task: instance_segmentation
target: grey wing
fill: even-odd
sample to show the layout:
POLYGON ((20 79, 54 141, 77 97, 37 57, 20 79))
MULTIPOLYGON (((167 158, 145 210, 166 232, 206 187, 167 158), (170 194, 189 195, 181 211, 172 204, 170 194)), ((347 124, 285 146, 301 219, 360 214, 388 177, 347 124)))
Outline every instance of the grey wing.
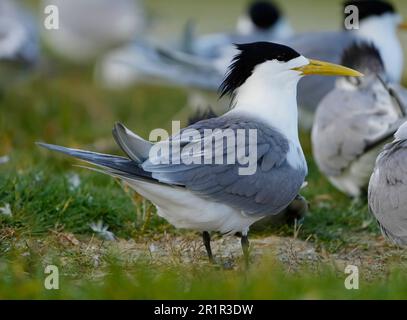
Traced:
MULTIPOLYGON (((236 155, 243 151, 247 154, 251 147, 250 143, 255 143, 257 150, 254 161, 257 168, 252 175, 239 175, 239 164, 235 162, 230 164, 213 164, 217 148, 213 148, 212 164, 203 164, 202 145, 213 138, 216 143, 224 140, 224 136, 214 133, 208 141, 201 138, 195 139, 191 146, 199 146, 193 156, 201 159, 201 163, 186 165, 182 164, 160 163, 156 164, 149 160, 142 164, 144 171, 151 172, 153 177, 162 182, 183 186, 202 197, 221 202, 237 208, 248 214, 259 215, 276 214, 286 207, 297 195, 306 175, 306 167, 295 169, 289 165, 286 158, 289 147, 287 140, 278 132, 254 121, 244 119, 223 117, 201 121, 187 128, 194 129, 202 135, 205 129, 230 129, 235 131, 240 129, 257 129, 257 141, 253 142, 246 138, 244 144, 237 144, 236 155)), ((222 156, 224 161, 230 151, 226 146, 222 146, 222 156)), ((186 146, 190 146, 187 142, 186 146)))
POLYGON ((312 135, 312 140, 314 157, 320 169, 325 173, 331 176, 336 176, 341 174, 355 160, 367 152, 385 144, 392 136, 403 122, 403 119, 394 123, 386 123, 383 119, 383 114, 376 114, 371 111, 375 103, 375 96, 366 92, 342 90, 337 89, 329 93, 321 102, 316 113, 312 135))
POLYGON ((195 87, 208 90, 217 90, 223 80, 224 74, 216 66, 214 60, 200 57, 181 52, 167 47, 161 47, 157 46, 155 49, 160 60, 166 65, 178 73, 176 78, 172 77, 171 80, 175 82, 180 82, 182 77, 187 77, 181 84, 186 86, 195 87))
POLYGON ((396 142, 386 146, 385 149, 378 158, 375 169, 370 180, 368 194, 369 207, 371 212, 377 220, 382 230, 383 234, 399 245, 407 245, 407 142, 396 142))
MULTIPOLYGON (((179 51, 173 50, 142 41, 137 41, 131 45, 121 49, 112 52, 104 57, 98 64, 96 74, 100 81, 106 85, 113 87, 117 86, 118 75, 123 74, 128 80, 123 85, 133 84, 137 82, 167 84, 190 87, 195 87, 210 90, 216 90, 222 80, 222 75, 208 62, 179 51)), ((121 75, 119 81, 124 81, 121 75)))
MULTIPOLYGON (((350 33, 342 32, 321 32, 319 33, 308 33, 294 36, 284 41, 285 44, 293 48, 309 59, 316 59, 338 64, 340 61, 343 50, 351 44, 354 40, 350 33)), ((313 113, 321 100, 334 86, 336 77, 309 76, 300 80, 298 88, 298 103, 300 107, 313 113)))

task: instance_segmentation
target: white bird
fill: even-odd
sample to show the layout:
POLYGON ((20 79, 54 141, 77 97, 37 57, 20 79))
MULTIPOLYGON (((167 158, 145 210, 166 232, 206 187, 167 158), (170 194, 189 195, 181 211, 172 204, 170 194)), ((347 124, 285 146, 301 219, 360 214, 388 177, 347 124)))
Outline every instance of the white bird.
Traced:
POLYGON ((387 81, 385 68, 379 52, 373 45, 365 43, 355 43, 344 52, 341 64, 359 70, 366 75, 362 78, 338 78, 334 89, 323 98, 317 109, 312 130, 312 143, 314 159, 320 170, 336 188, 352 197, 360 197, 366 193, 369 180, 377 156, 382 148, 405 120, 407 109, 406 90, 398 85, 387 81))
POLYGON ((131 0, 67 0, 42 0, 43 9, 51 5, 58 7, 59 21, 59 26, 58 30, 48 30, 44 28, 43 37, 47 45, 56 53, 64 58, 74 62, 86 62, 99 56, 111 48, 120 46, 131 41, 145 31, 146 23, 144 8, 141 1, 131 0))
POLYGON ((24 74, 34 66, 38 62, 39 56, 38 31, 33 16, 16 1, 0 0, 0 82, 4 85, 24 74))
POLYGON ((383 150, 377 158, 376 165, 369 183, 368 196, 369 209, 376 219, 384 236, 397 245, 403 246, 407 245, 407 123, 404 123, 395 134, 394 141, 385 146, 383 150))
POLYGON ((307 173, 307 164, 299 141, 296 93, 297 84, 303 75, 315 74, 361 76, 359 72, 340 66, 308 59, 289 47, 273 43, 260 42, 238 46, 239 53, 234 59, 226 78, 221 87, 222 95, 233 94, 233 109, 222 116, 199 122, 182 130, 171 138, 154 145, 133 133, 120 124, 116 125, 113 132, 116 141, 126 154, 126 158, 44 144, 39 144, 46 148, 73 156, 101 167, 101 171, 120 178, 138 193, 153 203, 157 208, 157 213, 178 228, 187 228, 202 231, 207 254, 212 261, 209 232, 216 231, 225 234, 241 233, 243 250, 247 261, 248 253, 248 233, 250 225, 266 216, 275 215, 288 206, 298 194, 307 173), (241 161, 246 155, 250 156, 249 162, 241 161), (180 163, 179 154, 185 157, 180 163), (225 137, 229 137, 224 145, 225 137))
POLYGON ((98 63, 95 73, 97 81, 106 87, 114 89, 122 89, 141 82, 146 83, 172 83, 183 86, 189 86, 216 91, 221 83, 230 61, 236 53, 234 43, 246 43, 262 41, 278 42, 292 35, 293 31, 289 23, 278 7, 272 1, 255 1, 248 6, 245 14, 239 18, 235 32, 212 34, 196 37, 189 35, 189 43, 183 44, 184 48, 180 51, 172 45, 155 44, 145 41, 136 41, 130 44, 107 53, 98 63), (169 53, 180 54, 182 62, 192 62, 184 66, 165 58, 167 48, 169 53), (222 64, 221 69, 214 72, 213 64, 222 64), (195 63, 202 68, 196 70, 195 63), (204 67, 208 70, 203 71, 204 67))

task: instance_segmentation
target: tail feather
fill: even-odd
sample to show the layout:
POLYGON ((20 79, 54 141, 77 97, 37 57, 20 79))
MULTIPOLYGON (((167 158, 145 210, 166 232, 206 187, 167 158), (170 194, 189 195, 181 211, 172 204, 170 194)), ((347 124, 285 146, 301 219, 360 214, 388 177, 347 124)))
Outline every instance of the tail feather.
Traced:
POLYGON ((93 152, 69 148, 64 147, 55 145, 43 143, 36 143, 40 146, 47 149, 58 152, 77 158, 105 169, 107 174, 123 177, 130 178, 134 180, 146 180, 152 182, 159 182, 153 178, 151 173, 145 171, 135 162, 127 158, 122 157, 118 156, 109 155, 93 152))
POLYGON ((129 157, 131 159, 138 163, 142 163, 148 158, 150 150, 153 144, 143 139, 128 129, 121 123, 116 123, 113 129, 113 136, 117 143, 121 148, 129 157))

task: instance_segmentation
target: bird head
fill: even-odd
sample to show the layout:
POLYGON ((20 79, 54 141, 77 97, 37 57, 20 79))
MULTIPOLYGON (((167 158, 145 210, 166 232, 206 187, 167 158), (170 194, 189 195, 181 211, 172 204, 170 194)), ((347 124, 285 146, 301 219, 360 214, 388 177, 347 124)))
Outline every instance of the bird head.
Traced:
POLYGON ((258 42, 254 43, 236 45, 239 52, 234 58, 225 79, 220 88, 221 97, 227 94, 232 94, 244 84, 251 82, 253 88, 262 83, 271 83, 280 84, 291 83, 296 85, 301 77, 309 75, 342 76, 347 76, 358 77, 363 75, 361 73, 352 69, 338 65, 330 63, 306 58, 292 48, 284 45, 268 42, 258 42))
POLYGON ((340 81, 346 81, 352 85, 360 87, 369 85, 379 81, 378 76, 385 81, 387 76, 386 77, 385 67, 379 51, 374 44, 363 41, 356 41, 347 48, 344 51, 341 58, 341 65, 358 70, 366 76, 362 78, 347 77, 340 81))

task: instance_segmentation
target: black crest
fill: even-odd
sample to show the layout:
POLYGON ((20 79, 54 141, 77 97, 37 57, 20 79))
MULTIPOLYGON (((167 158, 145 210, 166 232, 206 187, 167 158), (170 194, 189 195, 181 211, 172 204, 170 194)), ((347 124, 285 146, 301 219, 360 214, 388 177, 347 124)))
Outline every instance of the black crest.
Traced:
POLYGON ((257 1, 252 3, 248 9, 249 16, 252 22, 260 29, 268 29, 274 25, 278 21, 280 17, 280 12, 278 8, 272 3, 267 1, 257 1))
POLYGON ((353 5, 357 7, 359 11, 359 21, 364 19, 373 16, 378 16, 382 15, 386 13, 395 13, 395 9, 392 4, 385 1, 377 0, 356 0, 352 1, 348 1, 344 3, 344 7, 351 5, 353 5))
POLYGON ((343 51, 342 55, 341 64, 348 67, 353 69, 358 70, 366 74, 371 73, 379 74, 384 72, 384 65, 380 53, 376 47, 372 43, 362 42, 356 42, 343 51))
POLYGON ((300 54, 291 48, 283 45, 269 42, 254 42, 256 43, 242 44, 237 44, 236 47, 240 52, 233 59, 225 79, 219 89, 221 97, 227 94, 231 94, 247 80, 251 76, 253 71, 256 66, 269 60, 277 60, 283 62, 287 62, 300 56, 300 54))

